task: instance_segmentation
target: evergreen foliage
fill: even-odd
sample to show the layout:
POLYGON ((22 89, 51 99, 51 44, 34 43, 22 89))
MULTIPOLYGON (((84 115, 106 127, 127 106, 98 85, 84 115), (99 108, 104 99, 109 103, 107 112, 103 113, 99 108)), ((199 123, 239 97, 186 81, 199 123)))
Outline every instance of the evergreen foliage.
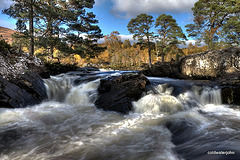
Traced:
POLYGON ((153 17, 150 15, 145 14, 141 14, 136 17, 137 18, 132 18, 128 24, 128 31, 133 34, 133 36, 134 40, 137 36, 138 40, 143 42, 144 37, 146 37, 147 41, 146 41, 148 48, 149 61, 149 65, 150 67, 152 66, 151 57, 151 43, 150 43, 153 37, 153 32, 150 31, 150 30, 153 26, 153 21, 154 23, 153 17))
POLYGON ((22 52, 23 47, 29 47, 29 33, 27 29, 26 24, 20 19, 16 22, 16 26, 15 30, 18 32, 16 32, 12 35, 13 39, 13 46, 17 47, 20 50, 18 51, 19 53, 22 52))
POLYGON ((2 36, 1 34, 0 37, 0 51, 1 51, 3 52, 0 52, 1 54, 4 53, 6 52, 4 51, 8 51, 12 48, 11 47, 8 43, 6 43, 2 36))
POLYGON ((198 0, 194 5, 192 9, 194 17, 193 23, 186 25, 188 34, 189 37, 193 37, 197 38, 199 42, 204 41, 208 46, 209 50, 212 50, 216 48, 216 44, 220 42, 224 42, 233 45, 239 45, 239 41, 240 35, 239 36, 240 12, 240 0, 198 0))
MULTIPOLYGON (((4 10, 3 13, 8 14, 8 15, 25 23, 29 21, 29 26, 31 26, 31 16, 33 21, 34 27, 34 35, 32 32, 30 27, 28 32, 29 37, 35 36, 36 44, 41 47, 49 49, 50 55, 53 55, 54 48, 58 49, 69 54, 74 53, 86 56, 92 56, 96 52, 101 52, 104 48, 99 47, 95 44, 99 38, 102 38, 103 36, 100 29, 97 25, 98 21, 96 20, 95 15, 91 12, 87 12, 86 9, 92 9, 95 2, 92 0, 60 0, 62 1, 56 0, 14 0, 15 3, 9 8, 4 10), (31 9, 33 10, 31 15, 31 9)), ((33 43, 31 39, 30 43, 33 43)))
POLYGON ((170 51, 172 47, 177 45, 178 44, 185 43, 185 42, 187 39, 180 26, 179 27, 175 19, 170 15, 162 14, 156 20, 155 26, 157 31, 158 36, 157 34, 159 40, 157 46, 160 50, 162 55, 162 62, 164 62, 164 57, 166 53, 170 51))

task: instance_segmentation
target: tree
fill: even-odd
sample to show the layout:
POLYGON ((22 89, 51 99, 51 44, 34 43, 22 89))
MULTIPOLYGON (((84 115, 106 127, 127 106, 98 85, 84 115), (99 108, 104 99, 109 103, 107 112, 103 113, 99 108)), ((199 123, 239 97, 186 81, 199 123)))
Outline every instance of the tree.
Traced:
POLYGON ((86 8, 90 9, 93 8, 94 0, 81 0, 83 1, 75 0, 68 1, 48 0, 42 0, 40 4, 37 9, 39 12, 39 19, 37 23, 39 27, 40 41, 39 45, 47 45, 50 49, 50 53, 53 54, 53 48, 56 48, 64 52, 69 53, 75 53, 80 55, 83 57, 93 57, 94 52, 100 52, 104 48, 98 47, 96 43, 98 39, 103 37, 100 28, 96 25, 98 22, 95 17, 95 15, 91 12, 87 12, 86 8))
POLYGON ((179 27, 175 19, 170 15, 162 14, 156 20, 155 26, 158 34, 158 37, 159 41, 157 46, 159 46, 161 51, 162 57, 162 62, 164 62, 164 57, 166 53, 167 52, 175 45, 183 43, 185 43, 184 39, 185 40, 187 40, 187 39, 180 26, 179 27))
POLYGON ((150 15, 145 14, 141 14, 136 17, 137 18, 132 18, 128 24, 127 27, 129 32, 133 34, 133 36, 134 40, 137 36, 138 40, 138 41, 143 40, 145 37, 146 39, 146 43, 148 47, 149 64, 150 68, 152 66, 151 57, 151 43, 150 43, 153 36, 153 32, 150 31, 153 26, 153 21, 154 23, 153 17, 150 15))
POLYGON ((29 16, 28 14, 29 18, 29 27, 30 43, 29 50, 29 54, 32 55, 34 54, 34 19, 33 21, 34 16, 33 13, 34 15, 33 6, 34 0, 29 0, 28 6, 29 12, 29 16))
POLYGON ((93 57, 97 54, 105 50, 107 48, 103 47, 102 47, 97 44, 97 40, 103 37, 103 33, 102 35, 101 30, 96 24, 98 23, 98 20, 95 19, 95 15, 91 12, 83 14, 82 12, 81 14, 78 18, 77 16, 77 21, 72 21, 68 26, 68 31, 66 39, 69 43, 77 48, 77 53, 75 49, 75 52, 83 57, 90 56, 88 57, 93 57))
MULTIPOLYGON (((198 38, 198 42, 203 41, 208 45, 209 50, 211 50, 215 49, 215 44, 221 40, 224 41, 228 41, 229 37, 235 34, 239 36, 238 28, 240 16, 239 13, 239 7, 240 3, 239 0, 200 0, 195 3, 193 8, 192 9, 194 17, 194 20, 192 24, 190 24, 186 25, 187 31, 189 35, 187 36, 192 37, 198 38), (230 27, 230 30, 227 29, 230 27)), ((238 40, 234 38, 232 39, 232 43, 236 43, 239 39, 238 40)))
POLYGON ((13 37, 13 46, 16 46, 19 50, 19 54, 22 50, 22 47, 26 47, 29 46, 29 36, 28 32, 29 33, 27 29, 26 24, 20 19, 16 22, 16 26, 15 30, 18 32, 16 32, 12 35, 13 37))
POLYGON ((232 16, 228 19, 227 24, 224 25, 222 30, 222 34, 221 34, 225 39, 227 44, 230 45, 240 45, 240 1, 236 1, 236 5, 233 7, 232 8, 232 13, 236 14, 234 15, 236 16, 232 16))
POLYGON ((35 0, 14 0, 15 4, 14 2, 13 5, 9 6, 11 7, 2 11, 6 14, 13 18, 20 20, 22 20, 23 23, 28 21, 29 23, 29 34, 30 38, 29 53, 31 55, 33 55, 34 51, 34 38, 33 21, 34 13, 33 9, 33 5, 35 2, 35 0))
POLYGON ((104 38, 105 42, 104 42, 107 47, 107 50, 109 53, 110 58, 112 67, 116 68, 115 67, 118 62, 119 64, 120 62, 120 58, 119 58, 122 47, 123 42, 122 44, 121 37, 118 35, 120 35, 118 31, 114 31, 109 35, 104 36, 104 38))
POLYGON ((170 52, 169 53, 173 55, 175 55, 175 61, 177 61, 178 62, 180 57, 184 55, 184 54, 183 50, 176 45, 172 45, 171 48, 170 52))
POLYGON ((35 35, 36 42, 40 47, 42 46, 49 49, 52 56, 54 48, 61 50, 65 52, 73 53, 86 54, 91 53, 96 50, 100 50, 100 48, 96 46, 97 39, 101 38, 102 36, 100 28, 96 24, 99 22, 95 19, 95 15, 91 12, 87 12, 86 9, 90 9, 93 8, 94 0, 53 0, 14 0, 15 3, 3 12, 14 18, 23 20, 25 22, 29 22, 30 48, 30 52, 33 52, 33 47, 31 47, 34 42, 34 31, 35 35), (73 45, 76 50, 73 50, 73 45), (68 45, 70 42, 70 46, 68 45))
POLYGON ((131 43, 129 39, 128 39, 124 41, 123 46, 124 49, 131 48, 132 47, 131 43))

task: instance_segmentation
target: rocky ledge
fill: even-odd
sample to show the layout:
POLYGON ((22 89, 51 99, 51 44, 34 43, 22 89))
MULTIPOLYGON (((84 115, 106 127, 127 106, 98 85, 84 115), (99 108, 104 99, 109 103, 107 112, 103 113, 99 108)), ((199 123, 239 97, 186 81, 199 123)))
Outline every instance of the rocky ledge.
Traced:
POLYGON ((179 62, 169 63, 171 62, 159 63, 154 64, 152 68, 148 68, 142 71, 142 73, 148 76, 159 77, 164 77, 184 79, 198 79, 216 80, 223 84, 228 84, 233 85, 237 83, 240 84, 240 47, 231 47, 225 49, 210 51, 189 55, 182 57, 179 62))
POLYGON ((179 63, 179 67, 183 75, 189 78, 200 79, 221 79, 229 77, 229 75, 232 76, 240 73, 240 48, 236 47, 231 47, 229 48, 223 49, 221 50, 209 51, 201 53, 189 55, 181 58, 179 63))
POLYGON ((38 58, 22 54, 13 53, 4 51, 5 52, 0 52, 0 108, 21 108, 40 103, 47 98, 45 87, 42 77, 46 78, 50 75, 45 71, 44 64, 38 58))
POLYGON ((179 64, 178 63, 164 62, 165 63, 158 62, 160 63, 155 63, 151 68, 147 68, 147 69, 141 71, 144 75, 154 77, 164 77, 175 78, 180 79, 185 78, 181 73, 179 66, 179 64))
POLYGON ((129 74, 125 74, 120 76, 116 76, 110 77, 103 79, 100 80, 100 84, 98 88, 99 96, 97 100, 95 102, 96 107, 108 111, 115 111, 123 114, 127 114, 131 111, 133 110, 132 101, 136 101, 141 98, 142 93, 146 90, 146 85, 150 83, 148 79, 142 74, 138 73, 133 74, 133 73, 129 74))
POLYGON ((224 104, 229 104, 240 105, 240 100, 239 102, 240 96, 240 47, 231 47, 225 49, 205 52, 191 55, 183 57, 180 61, 179 65, 182 75, 188 78, 197 79, 210 79, 219 83, 219 87, 221 88, 221 92, 222 98, 224 104))
POLYGON ((153 65, 153 67, 142 71, 146 76, 161 77, 165 77, 181 79, 209 80, 213 80, 215 82, 219 84, 219 86, 222 90, 222 95, 223 103, 228 104, 235 104, 240 105, 239 99, 240 97, 240 47, 231 47, 224 49, 204 52, 185 56, 181 58, 179 62, 173 63, 168 62, 162 63, 157 63, 153 65))

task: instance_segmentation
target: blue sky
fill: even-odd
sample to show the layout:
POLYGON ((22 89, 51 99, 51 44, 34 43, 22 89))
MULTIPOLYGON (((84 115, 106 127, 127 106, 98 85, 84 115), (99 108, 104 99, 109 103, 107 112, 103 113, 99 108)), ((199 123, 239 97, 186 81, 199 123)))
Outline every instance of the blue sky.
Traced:
MULTIPOLYGON (((95 0, 95 4, 93 9, 90 10, 96 15, 96 17, 99 21, 99 25, 104 35, 110 34, 113 31, 117 31, 121 34, 122 40, 128 39, 132 40, 132 36, 127 29, 127 25, 131 18, 135 18, 138 14, 145 13, 152 15, 155 19, 163 13, 172 15, 176 19, 178 23, 182 28, 185 33, 185 28, 184 26, 192 21, 192 14, 191 9, 197 0, 95 0)), ((15 27, 15 22, 16 21, 1 13, 0 16, 0 26, 9 28, 14 29, 15 27)), ((0 8, 1 10, 7 7, 11 4, 11 0, 0 0, 0 8)))

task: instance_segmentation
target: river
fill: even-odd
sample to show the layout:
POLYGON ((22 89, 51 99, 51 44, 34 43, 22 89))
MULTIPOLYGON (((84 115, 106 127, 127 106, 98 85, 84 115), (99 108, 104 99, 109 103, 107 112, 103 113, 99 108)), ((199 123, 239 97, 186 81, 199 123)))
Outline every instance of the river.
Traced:
POLYGON ((133 102, 134 111, 128 115, 123 115, 113 112, 102 111, 94 106, 94 102, 98 97, 97 88, 100 82, 99 77, 119 75, 125 72, 94 72, 87 74, 72 72, 55 76, 45 80, 45 82, 49 99, 38 105, 17 109, 0 109, 0 157, 1 160, 182 160, 186 159, 193 160, 240 160, 240 106, 226 105, 221 102, 221 91, 216 85, 203 82, 188 81, 165 78, 158 78, 148 77, 151 83, 147 91, 140 100, 133 102))

